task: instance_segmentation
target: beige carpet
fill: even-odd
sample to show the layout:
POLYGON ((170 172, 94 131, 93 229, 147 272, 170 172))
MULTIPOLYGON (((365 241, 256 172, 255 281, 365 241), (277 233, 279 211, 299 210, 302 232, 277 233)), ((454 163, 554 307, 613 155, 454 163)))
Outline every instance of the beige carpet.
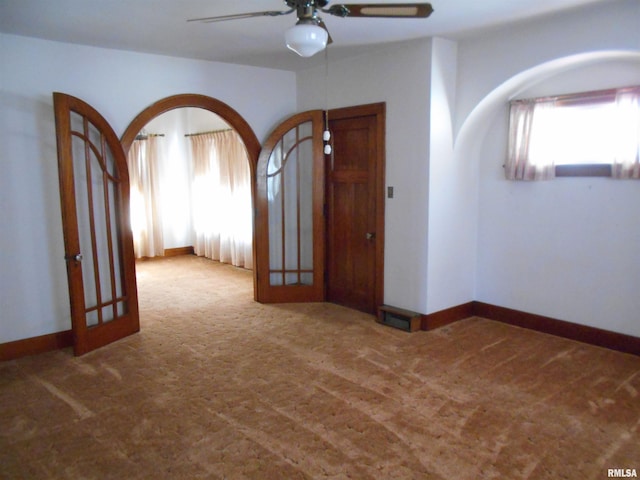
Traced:
POLYGON ((77 359, 67 350, 0 363, 0 478, 111 479, 303 479, 604 479, 609 468, 636 468, 640 474, 640 358, 561 339, 474 317, 432 332, 407 333, 374 323, 373 317, 330 304, 262 305, 252 302, 251 273, 194 257, 179 257, 138 264, 142 332, 77 359))

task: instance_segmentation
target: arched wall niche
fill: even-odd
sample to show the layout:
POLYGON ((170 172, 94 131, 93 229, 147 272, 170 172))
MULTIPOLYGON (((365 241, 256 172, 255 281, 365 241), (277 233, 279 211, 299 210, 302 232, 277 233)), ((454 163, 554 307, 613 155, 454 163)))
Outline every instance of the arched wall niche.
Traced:
POLYGON ((455 148, 460 158, 476 158, 479 147, 492 123, 492 120, 499 110, 504 108, 507 103, 521 92, 532 86, 569 70, 610 61, 623 61, 636 64, 640 63, 640 53, 635 51, 619 50, 605 50, 576 54, 545 62, 523 71, 507 79, 483 97, 464 120, 455 137, 455 148))
MULTIPOLYGON (((228 105, 214 98, 198 94, 178 94, 160 100, 149 106, 136 116, 126 129, 121 138, 121 144, 126 155, 139 132, 153 119, 162 114, 175 109, 186 107, 200 108, 211 112, 219 116, 233 128, 241 137, 246 149, 250 165, 251 177, 251 197, 254 227, 253 232, 253 249, 254 265, 257 265, 256 252, 255 211, 256 185, 255 178, 257 164, 261 146, 253 130, 240 114, 228 105)), ((254 266, 253 273, 254 297, 256 299, 257 270, 254 266)))

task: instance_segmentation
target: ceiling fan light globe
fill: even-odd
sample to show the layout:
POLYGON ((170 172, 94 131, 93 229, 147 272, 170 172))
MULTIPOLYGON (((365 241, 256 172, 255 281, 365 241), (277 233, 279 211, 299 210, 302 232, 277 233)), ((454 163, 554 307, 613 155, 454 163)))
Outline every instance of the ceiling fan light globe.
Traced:
POLYGON ((286 31, 285 38, 287 47, 302 57, 310 57, 324 49, 327 45, 328 37, 327 31, 319 26, 311 24, 297 24, 286 31))

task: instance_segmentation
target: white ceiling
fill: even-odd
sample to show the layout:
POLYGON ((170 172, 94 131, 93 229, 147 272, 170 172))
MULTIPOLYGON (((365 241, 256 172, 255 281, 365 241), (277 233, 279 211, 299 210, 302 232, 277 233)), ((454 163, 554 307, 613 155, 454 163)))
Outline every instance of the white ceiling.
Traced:
MULTIPOLYGON (((302 70, 323 61, 322 53, 308 59, 301 58, 284 47, 284 31, 295 24, 295 14, 278 17, 262 17, 213 23, 187 23, 187 19, 247 12, 288 9, 282 0, 9 0, 0 0, 0 32, 102 47, 291 70, 302 70)), ((327 14, 321 15, 335 42, 329 47, 329 58, 337 59, 362 52, 379 44, 424 37, 437 36, 456 39, 475 31, 593 3, 603 3, 611 0, 432 0, 434 12, 428 19, 394 19, 338 18, 327 14)), ((344 3, 403 3, 409 0, 350 0, 344 3)))

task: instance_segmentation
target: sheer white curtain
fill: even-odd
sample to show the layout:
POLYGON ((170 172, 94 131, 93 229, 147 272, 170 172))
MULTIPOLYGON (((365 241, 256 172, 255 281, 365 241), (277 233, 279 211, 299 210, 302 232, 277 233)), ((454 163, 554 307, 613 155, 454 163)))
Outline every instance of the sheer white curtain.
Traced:
POLYGON ((513 101, 510 105, 510 117, 508 157, 505 167, 506 177, 511 180, 543 180, 555 178, 555 165, 585 165, 596 164, 611 165, 611 177, 622 179, 629 178, 640 179, 640 86, 632 87, 513 101))
POLYGON ((613 108, 617 110, 615 130, 619 137, 615 139, 616 150, 612 163, 612 177, 622 179, 629 178, 640 179, 640 87, 623 89, 617 91, 615 104, 613 108))
POLYGON ((159 169, 161 150, 159 143, 162 137, 154 136, 149 136, 142 140, 135 140, 130 148, 127 161, 130 179, 130 206, 131 224, 133 232, 135 258, 160 256, 164 255, 163 228, 160 207, 159 169))
POLYGON ((253 268, 252 240, 251 178, 248 158, 243 144, 238 134, 232 130, 190 136, 193 162, 192 206, 192 218, 194 229, 194 249, 196 254, 249 269, 253 268))
POLYGON ((543 138, 546 134, 551 124, 547 121, 549 112, 553 106, 553 102, 538 102, 534 99, 512 102, 510 106, 510 124, 508 144, 508 157, 505 166, 505 174, 508 180, 547 180, 555 177, 555 167, 554 158, 546 148, 543 138), (534 131, 534 121, 539 128, 534 131))

